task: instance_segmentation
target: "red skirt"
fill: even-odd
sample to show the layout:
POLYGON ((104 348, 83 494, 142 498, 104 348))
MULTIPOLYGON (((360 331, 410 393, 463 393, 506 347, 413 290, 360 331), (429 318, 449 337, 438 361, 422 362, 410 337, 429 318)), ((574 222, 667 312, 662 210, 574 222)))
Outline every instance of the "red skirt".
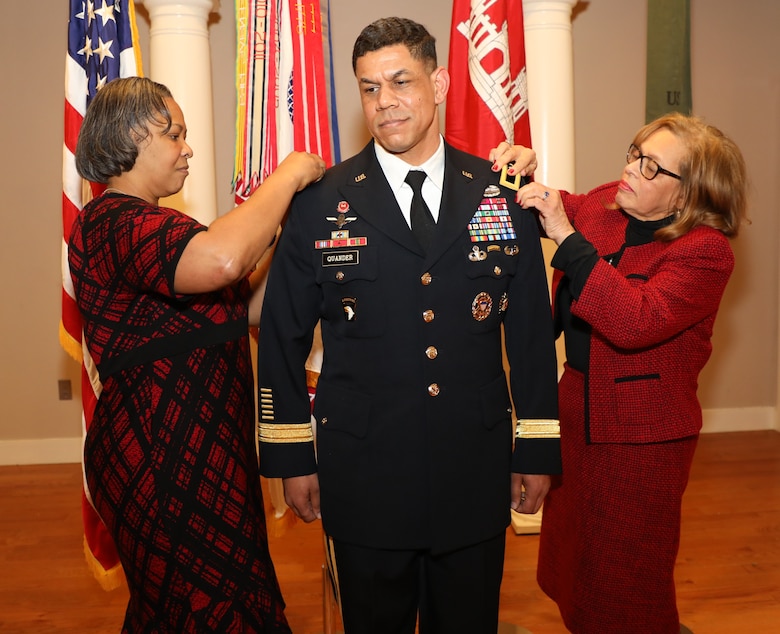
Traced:
POLYGON ((673 573, 679 546, 682 496, 686 487, 698 436, 669 442, 642 444, 587 444, 585 440, 584 401, 584 375, 567 367, 559 386, 563 475, 554 485, 544 505, 538 567, 538 581, 542 590, 557 603, 567 628, 577 634, 678 634, 680 630, 673 573))

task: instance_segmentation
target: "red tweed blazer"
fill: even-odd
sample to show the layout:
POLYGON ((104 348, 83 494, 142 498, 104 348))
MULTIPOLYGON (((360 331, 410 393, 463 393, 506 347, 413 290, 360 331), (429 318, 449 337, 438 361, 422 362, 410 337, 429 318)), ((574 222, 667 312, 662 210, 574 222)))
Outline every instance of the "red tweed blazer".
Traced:
MULTIPOLYGON (((572 305, 572 313, 591 324, 592 330, 585 399, 591 442, 647 443, 675 439, 697 434, 702 424, 701 408, 697 397, 698 375, 710 356, 713 326, 721 298, 734 265, 734 257, 728 239, 719 231, 706 227, 699 227, 670 243, 655 242, 626 249, 617 268, 600 259, 589 277, 580 296, 572 305)), ((581 196, 561 192, 564 206, 574 227, 594 245, 601 256, 618 251, 624 242, 627 217, 622 211, 608 208, 614 201, 617 183, 609 183, 581 196)), ((556 271, 554 293, 562 272, 556 271)))

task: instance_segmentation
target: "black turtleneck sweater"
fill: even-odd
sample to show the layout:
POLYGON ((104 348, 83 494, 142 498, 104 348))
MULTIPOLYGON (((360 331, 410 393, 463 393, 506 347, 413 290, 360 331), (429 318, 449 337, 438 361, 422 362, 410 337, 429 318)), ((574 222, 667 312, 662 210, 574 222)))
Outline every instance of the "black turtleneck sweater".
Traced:
MULTIPOLYGON (((573 368, 581 372, 587 372, 589 355, 591 329, 588 323, 571 314, 571 302, 578 298, 599 258, 596 248, 579 232, 575 232, 561 243, 552 260, 553 267, 564 272, 564 276, 560 282, 556 298, 556 325, 565 333, 565 347, 567 363, 573 368)), ((652 242, 654 234, 657 230, 670 224, 674 220, 674 215, 659 220, 645 221, 629 216, 625 234, 625 241, 617 252, 603 256, 604 260, 616 268, 626 249, 652 242)))

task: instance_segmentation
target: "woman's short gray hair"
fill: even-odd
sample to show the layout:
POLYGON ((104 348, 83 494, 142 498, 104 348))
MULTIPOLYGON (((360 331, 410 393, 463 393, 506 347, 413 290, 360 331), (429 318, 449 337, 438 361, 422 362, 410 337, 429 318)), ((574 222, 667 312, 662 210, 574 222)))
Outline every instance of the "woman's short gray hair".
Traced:
POLYGON ((173 97, 170 90, 164 85, 143 77, 115 78, 99 90, 88 106, 79 133, 75 156, 77 172, 84 178, 95 183, 106 183, 109 178, 131 170, 135 163, 138 153, 138 144, 149 136, 149 123, 153 122, 171 128, 171 116, 165 100, 173 97))

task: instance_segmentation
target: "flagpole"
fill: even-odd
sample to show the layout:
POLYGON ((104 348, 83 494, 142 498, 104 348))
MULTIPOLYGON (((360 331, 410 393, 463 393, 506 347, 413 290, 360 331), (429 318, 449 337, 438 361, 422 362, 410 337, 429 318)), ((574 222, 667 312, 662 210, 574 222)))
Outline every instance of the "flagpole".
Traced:
POLYGON ((538 156, 538 165, 534 179, 559 189, 575 191, 574 116, 573 54, 571 11, 578 0, 523 0, 524 25, 531 137, 538 156))
POLYGON ((190 175, 179 194, 161 200, 161 204, 176 208, 188 214, 207 226, 216 218, 217 198, 210 48, 208 26, 208 15, 220 9, 220 0, 136 0, 147 7, 151 21, 149 77, 167 86, 183 110, 188 130, 187 142, 193 149, 194 157, 189 166, 190 175))

